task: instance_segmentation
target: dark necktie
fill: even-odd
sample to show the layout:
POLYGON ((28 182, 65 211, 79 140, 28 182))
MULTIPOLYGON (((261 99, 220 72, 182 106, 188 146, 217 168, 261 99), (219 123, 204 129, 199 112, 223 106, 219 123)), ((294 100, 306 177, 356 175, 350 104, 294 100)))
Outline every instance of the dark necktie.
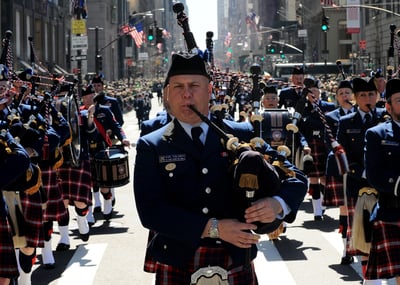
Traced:
POLYGON ((366 115, 365 113, 364 120, 365 125, 366 124, 370 124, 371 122, 371 116, 368 112, 366 115))
POLYGON ((192 139, 196 147, 199 151, 202 151, 203 147, 203 144, 201 140, 200 141, 200 137, 203 131, 201 127, 193 127, 191 130, 192 139))

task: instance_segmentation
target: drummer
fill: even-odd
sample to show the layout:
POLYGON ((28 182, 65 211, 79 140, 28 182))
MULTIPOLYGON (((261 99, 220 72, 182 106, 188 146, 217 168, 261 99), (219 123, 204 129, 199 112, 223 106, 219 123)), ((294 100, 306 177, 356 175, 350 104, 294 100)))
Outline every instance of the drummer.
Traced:
MULTIPOLYGON (((114 140, 118 139, 123 146, 130 146, 130 142, 127 138, 120 124, 119 124, 109 106, 101 104, 103 97, 102 93, 96 94, 94 89, 90 84, 86 89, 85 94, 89 102, 84 104, 89 104, 88 111, 88 118, 93 120, 98 131, 96 137, 90 143, 90 152, 93 154, 112 146, 114 140)), ((104 200, 103 216, 107 221, 111 219, 112 215, 112 194, 109 188, 99 188, 104 200)), ((96 181, 96 177, 93 177, 92 181, 96 181)))

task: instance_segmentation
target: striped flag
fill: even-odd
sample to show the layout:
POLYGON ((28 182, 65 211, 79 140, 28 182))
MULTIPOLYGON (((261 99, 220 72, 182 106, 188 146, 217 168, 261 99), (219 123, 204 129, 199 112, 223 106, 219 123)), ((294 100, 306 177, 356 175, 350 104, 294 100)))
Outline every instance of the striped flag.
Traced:
POLYGON ((326 6, 335 6, 334 0, 322 0, 320 1, 321 5, 326 6))
POLYGON ((122 27, 122 30, 124 34, 128 34, 132 37, 135 42, 136 46, 139 48, 143 43, 143 33, 144 35, 143 27, 142 23, 138 22, 137 21, 135 18, 132 18, 129 22, 129 24, 122 27))

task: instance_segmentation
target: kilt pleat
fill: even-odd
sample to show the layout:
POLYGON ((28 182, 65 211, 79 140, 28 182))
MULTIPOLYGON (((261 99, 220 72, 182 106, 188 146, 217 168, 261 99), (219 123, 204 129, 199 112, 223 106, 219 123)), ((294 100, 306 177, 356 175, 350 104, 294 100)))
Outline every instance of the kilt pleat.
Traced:
POLYGON ((65 207, 59 182, 57 171, 51 168, 52 167, 48 167, 42 170, 42 179, 43 185, 47 198, 46 209, 44 210, 44 214, 43 221, 58 221, 63 218, 67 218, 68 213, 65 207))
POLYGON ((73 206, 75 201, 84 203, 88 205, 92 205, 91 183, 91 171, 90 164, 89 160, 82 160, 79 167, 70 167, 62 166, 57 170, 59 171, 60 185, 62 190, 62 194, 64 199, 68 199, 71 206, 73 206))
POLYGON ((366 275, 366 279, 389 279, 400 275, 400 222, 387 222, 378 220, 373 222, 372 238, 371 247, 367 268, 366 275))
POLYGON ((328 206, 341 206, 345 204, 344 198, 343 181, 343 177, 341 176, 326 176, 325 191, 324 196, 323 205, 328 206))

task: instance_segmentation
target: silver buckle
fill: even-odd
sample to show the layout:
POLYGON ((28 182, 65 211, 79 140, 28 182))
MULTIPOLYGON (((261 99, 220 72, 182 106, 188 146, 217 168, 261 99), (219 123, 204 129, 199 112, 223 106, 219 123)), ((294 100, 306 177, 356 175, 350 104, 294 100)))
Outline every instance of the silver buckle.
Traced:
POLYGON ((199 269, 191 275, 191 285, 229 285, 228 280, 228 272, 224 269, 218 266, 207 266, 209 267, 204 267, 199 269))

